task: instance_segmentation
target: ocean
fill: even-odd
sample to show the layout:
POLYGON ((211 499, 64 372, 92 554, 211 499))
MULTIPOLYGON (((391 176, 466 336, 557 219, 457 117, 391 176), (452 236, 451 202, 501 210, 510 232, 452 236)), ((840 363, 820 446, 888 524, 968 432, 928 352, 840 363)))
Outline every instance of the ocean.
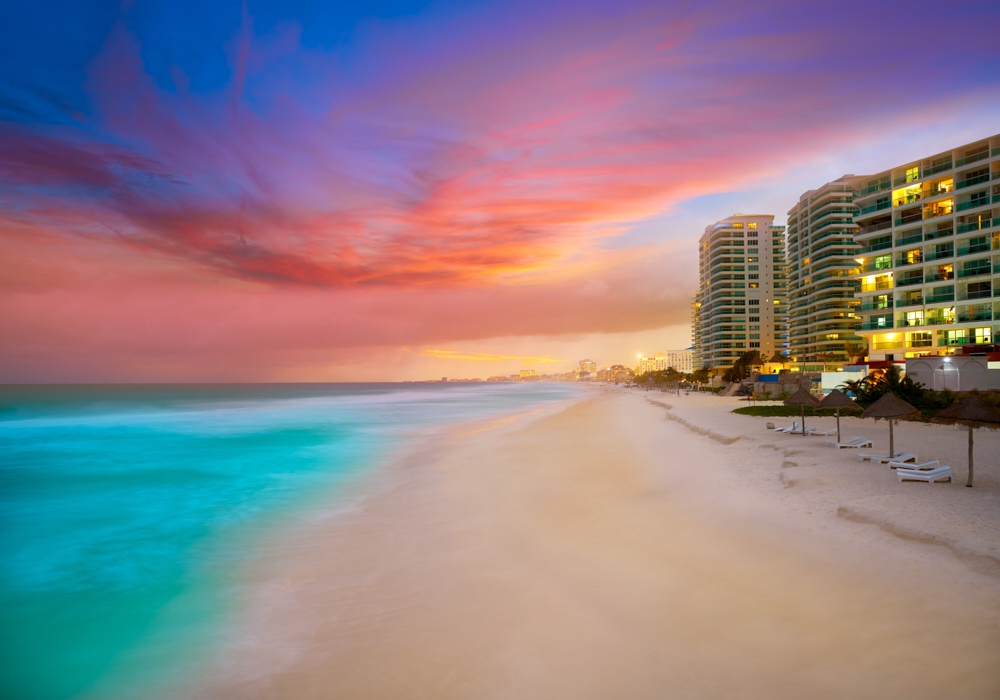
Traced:
POLYGON ((0 686, 4 700, 52 700, 82 696, 125 697, 150 696, 193 671, 224 633, 240 570, 254 553, 254 541, 262 534, 312 509, 329 507, 354 479, 379 467, 391 451, 448 425, 527 410, 571 398, 578 388, 563 383, 470 384, 76 385, 0 386, 0 640, 0 686))

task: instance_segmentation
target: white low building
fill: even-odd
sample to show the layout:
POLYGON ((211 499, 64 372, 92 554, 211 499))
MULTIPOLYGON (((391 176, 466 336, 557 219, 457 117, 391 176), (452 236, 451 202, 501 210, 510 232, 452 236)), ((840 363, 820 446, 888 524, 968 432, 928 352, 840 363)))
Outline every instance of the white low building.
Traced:
POLYGON ((958 356, 930 356, 906 359, 906 374, 916 382, 922 383, 925 388, 939 391, 946 389, 953 391, 990 390, 1000 390, 1000 362, 992 361, 985 355, 978 355, 958 356))

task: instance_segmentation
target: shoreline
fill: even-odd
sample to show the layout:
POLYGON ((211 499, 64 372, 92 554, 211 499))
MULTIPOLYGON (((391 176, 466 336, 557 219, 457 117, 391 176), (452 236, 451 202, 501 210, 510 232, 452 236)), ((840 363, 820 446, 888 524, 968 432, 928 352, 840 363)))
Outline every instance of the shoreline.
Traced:
POLYGON ((388 472, 399 478, 391 487, 362 495, 354 511, 281 536, 252 566, 235 644, 222 650, 210 673, 178 697, 218 698, 427 697, 754 697, 991 697, 1000 692, 1000 615, 995 604, 1000 583, 965 567, 942 548, 902 539, 819 508, 826 502, 775 477, 805 466, 800 443, 760 439, 712 407, 682 406, 689 397, 666 397, 668 418, 641 393, 610 389, 541 414, 453 433, 398 459, 388 472))
POLYGON ((295 663, 301 655, 295 648, 300 642, 293 639, 301 629, 288 629, 283 642, 277 642, 275 631, 282 626, 261 619, 287 606, 289 597, 300 585, 315 583, 314 579, 300 577, 288 579, 275 571, 289 563, 289 550, 307 548, 336 532, 353 519, 364 518, 370 503, 391 497, 394 492, 406 488, 413 473, 433 462, 447 443, 469 438, 488 431, 505 431, 561 411, 567 406, 587 399, 582 396, 557 401, 526 410, 521 406, 505 414, 438 426, 428 434, 412 438, 380 460, 378 464, 357 474, 333 495, 325 507, 316 502, 299 516, 288 519, 256 537, 256 553, 236 578, 242 580, 238 619, 225 625, 221 641, 193 682, 169 683, 155 697, 168 698, 214 697, 214 687, 219 677, 236 678, 241 685, 282 671, 295 663), (250 654, 256 659, 248 666, 232 659, 250 654), (258 663, 266 655, 266 663, 258 663))

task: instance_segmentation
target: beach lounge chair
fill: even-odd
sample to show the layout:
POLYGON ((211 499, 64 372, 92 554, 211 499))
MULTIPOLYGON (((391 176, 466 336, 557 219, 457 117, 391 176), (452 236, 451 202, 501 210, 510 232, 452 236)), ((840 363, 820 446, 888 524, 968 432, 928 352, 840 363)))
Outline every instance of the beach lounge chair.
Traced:
POLYGON ((856 437, 849 440, 840 442, 832 441, 824 441, 828 446, 832 446, 838 449, 847 448, 851 448, 872 447, 873 445, 872 440, 856 437))
POLYGON ((807 428, 806 434, 812 436, 827 436, 836 435, 837 432, 836 429, 832 429, 824 431, 814 428, 807 428))
POLYGON ((799 425, 797 422, 793 422, 790 426, 783 428, 775 428, 773 432, 791 433, 799 429, 799 425))
POLYGON ((922 471, 934 469, 940 466, 939 460, 933 460, 921 463, 905 463, 898 461, 890 461, 887 463, 889 468, 893 469, 902 468, 907 470, 922 471))
POLYGON ((911 462, 916 462, 917 458, 914 453, 904 453, 898 452, 894 455, 882 455, 858 454, 859 461, 870 461, 879 463, 898 462, 904 463, 911 462))
POLYGON ((929 483, 933 483, 944 480, 954 484, 954 473, 950 466, 945 465, 931 470, 920 471, 901 468, 897 468, 896 474, 898 482, 909 481, 920 481, 929 483))

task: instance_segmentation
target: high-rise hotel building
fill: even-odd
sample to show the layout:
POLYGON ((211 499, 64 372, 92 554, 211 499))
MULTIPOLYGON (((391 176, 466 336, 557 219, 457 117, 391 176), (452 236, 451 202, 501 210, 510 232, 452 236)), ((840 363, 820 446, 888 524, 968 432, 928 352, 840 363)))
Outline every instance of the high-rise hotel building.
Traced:
POLYGON ((849 361, 849 349, 860 348, 864 341, 856 334, 856 291, 861 287, 855 276, 859 247, 854 238, 858 228, 853 219, 859 208, 853 203, 855 175, 846 176, 805 193, 788 213, 786 242, 788 263, 789 339, 791 359, 804 371, 836 370, 849 361))
POLYGON ((996 343, 1000 328, 1000 161, 1000 134, 965 146, 919 159, 856 181, 858 262, 856 269, 860 298, 858 332, 868 340, 870 360, 896 360, 928 353, 947 354, 959 345, 996 343))
POLYGON ((693 304, 693 333, 695 344, 695 366, 716 369, 727 369, 744 353, 757 349, 766 361, 777 351, 782 352, 785 348, 787 333, 786 283, 784 251, 784 226, 773 225, 773 215, 750 215, 736 214, 707 227, 699 242, 699 289, 693 304))

